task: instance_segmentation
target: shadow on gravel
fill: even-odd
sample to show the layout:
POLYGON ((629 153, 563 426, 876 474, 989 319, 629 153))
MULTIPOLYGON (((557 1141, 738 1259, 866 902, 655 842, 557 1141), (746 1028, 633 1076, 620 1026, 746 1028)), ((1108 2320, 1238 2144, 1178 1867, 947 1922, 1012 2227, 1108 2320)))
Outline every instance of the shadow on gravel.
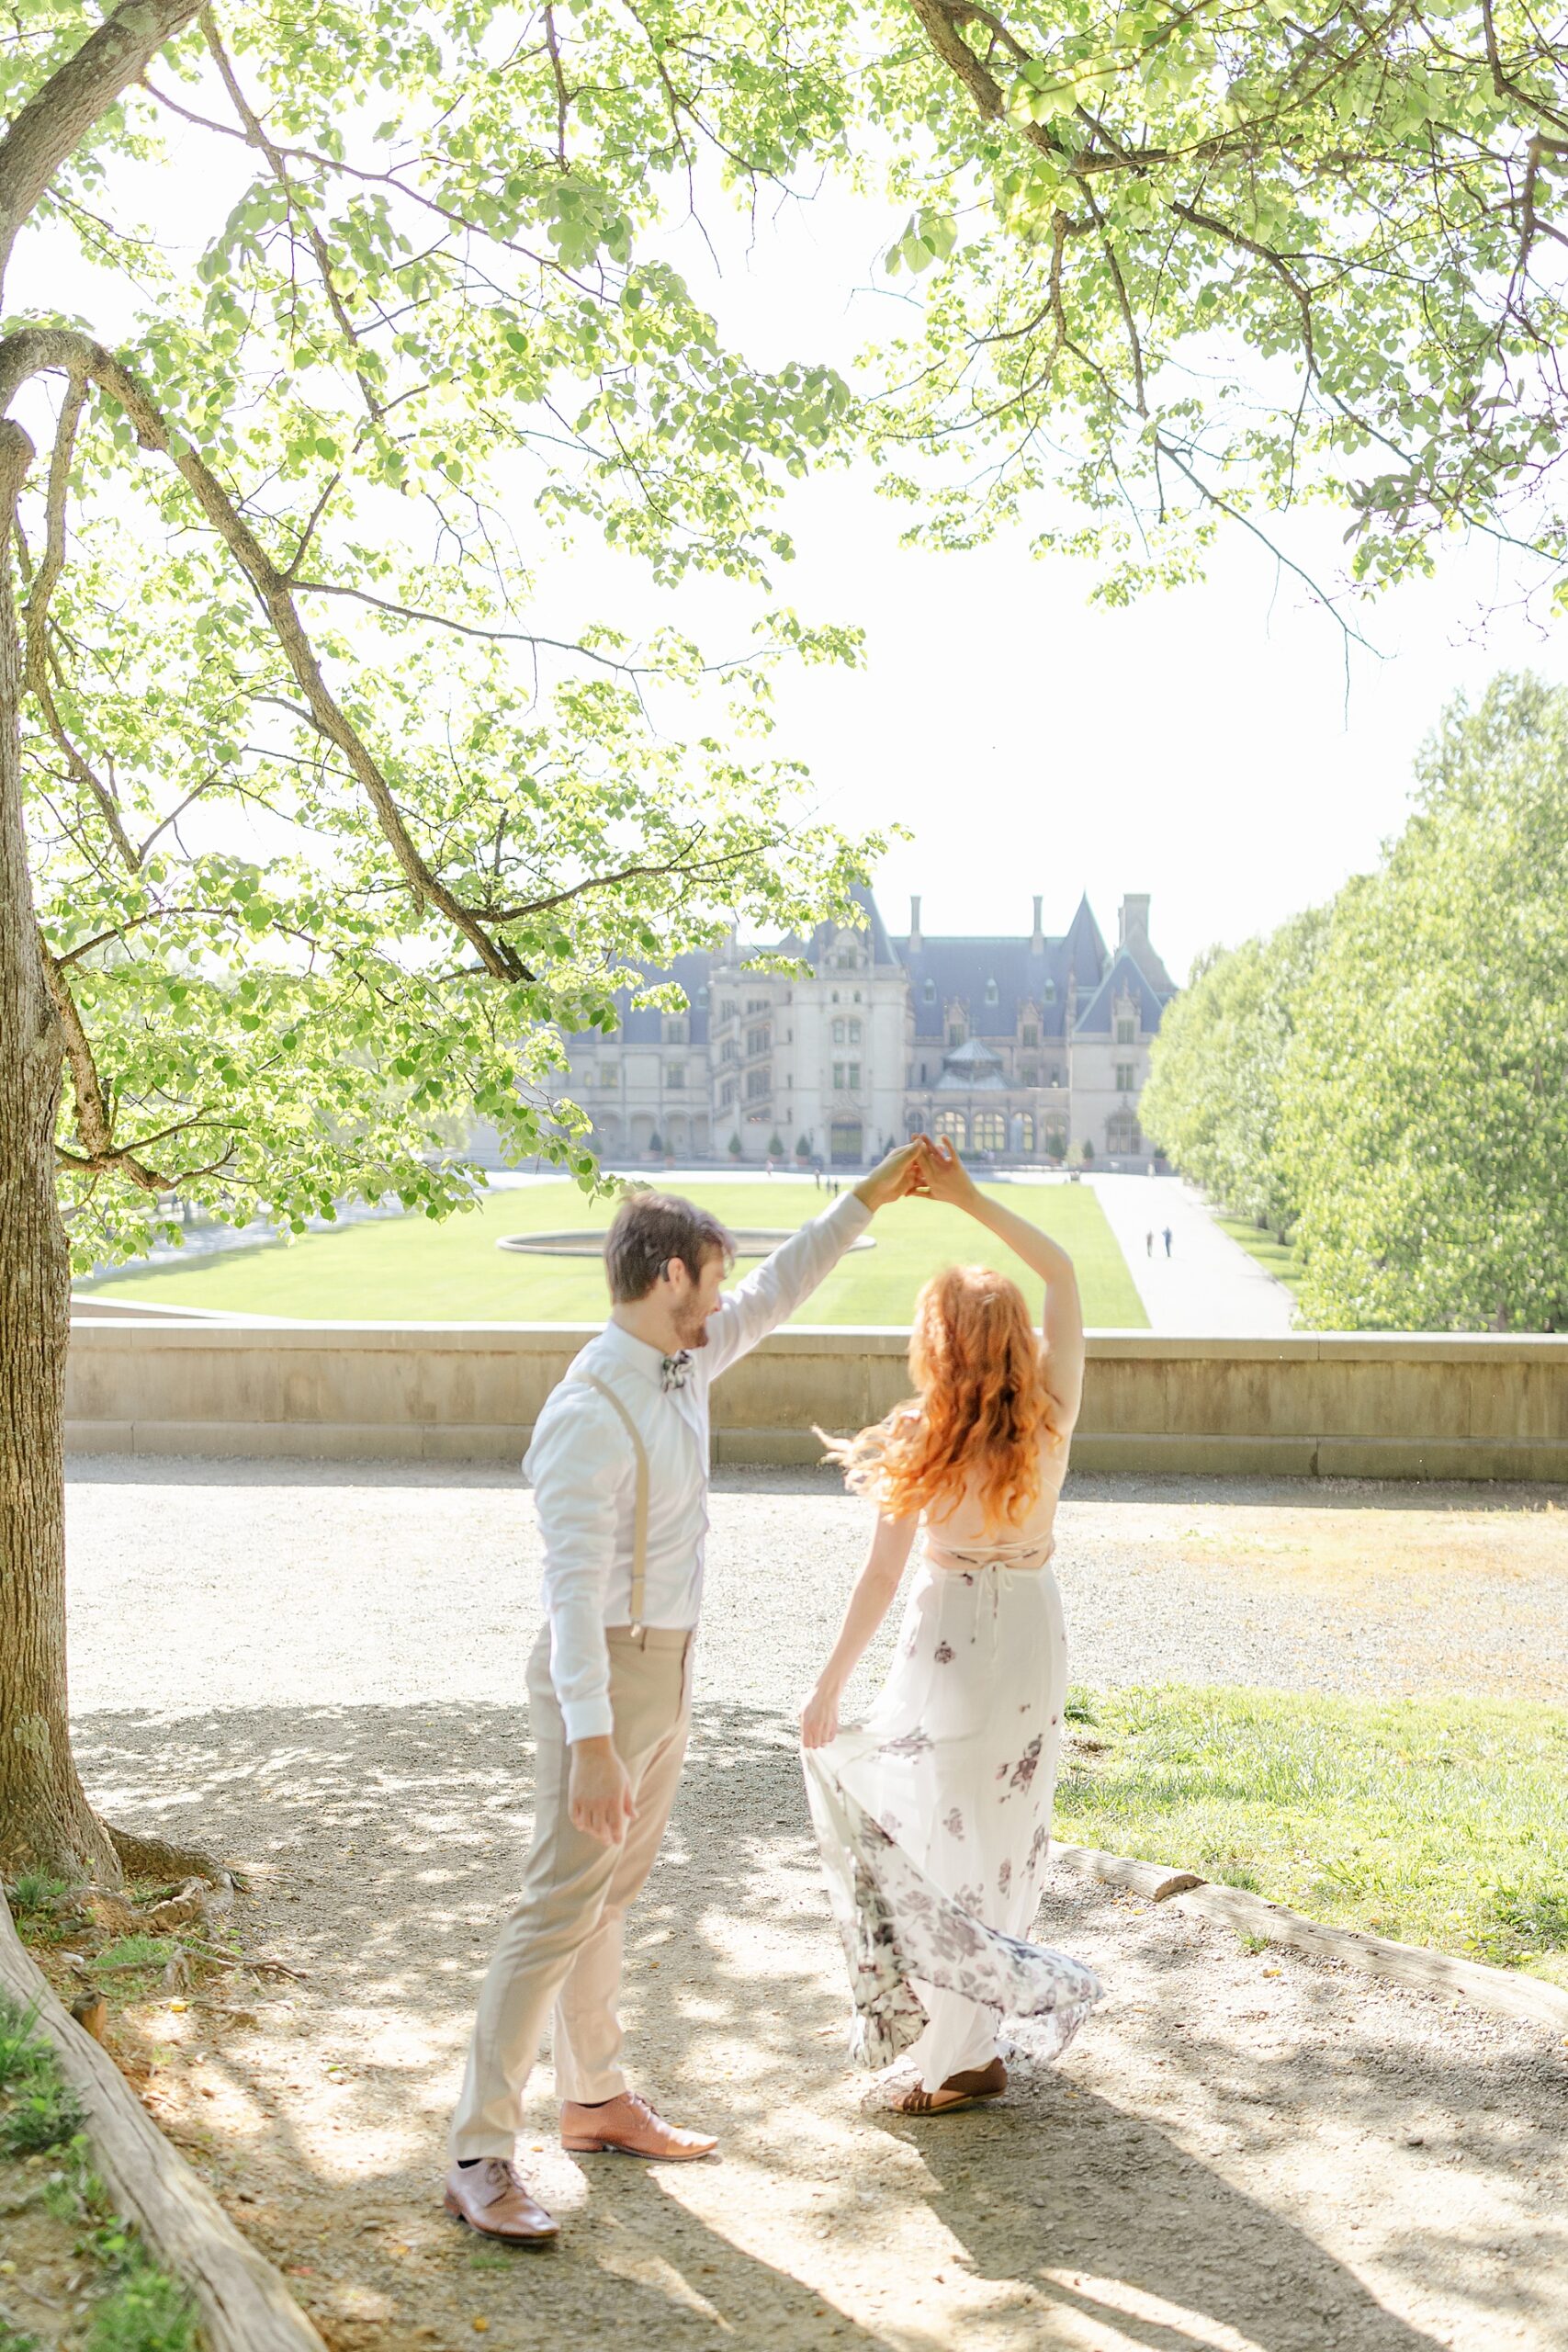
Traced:
MULTIPOLYGON (((682 2347, 713 2337, 745 2348, 839 2342, 896 2352, 1064 2346, 1244 2352, 1420 2352, 1440 2341, 1389 2312, 1349 2270, 1234 2178, 1312 2131, 1332 2142, 1387 2109, 1376 2029, 1295 2033, 1261 2073, 1192 2001, 1192 1961, 1167 1949, 1165 1919, 1148 1917, 1144 2008, 1115 2001, 1088 2030, 1131 2066, 1154 2052, 1200 2106, 1226 2112, 1226 2177, 1148 2113, 1076 2087, 1070 2072, 1022 2064, 1007 2106, 918 2128, 890 2114, 842 2064, 841 1963, 816 1865, 792 1736, 777 1715, 711 1704, 699 1708, 690 1764, 664 1854, 630 1928, 626 2008, 634 2078, 683 2119, 721 2130, 728 2163, 684 2172, 565 2157, 551 2140, 548 2098, 533 2099, 524 2161, 569 2225, 551 2253, 507 2258, 460 2236, 435 2209, 443 2136, 476 1992, 526 1842, 532 1765, 522 1711, 450 1706, 224 1712, 168 1721, 100 1713, 77 1724, 78 1751, 93 1794, 119 1820, 202 1840, 251 1869, 254 1892, 239 1911, 242 1937, 308 1972, 282 2000, 257 1994, 253 2026, 201 2025, 213 2096, 170 2100, 176 2129, 338 2347, 467 2342, 476 2314, 495 2346, 682 2347)), ((1547 2122, 1496 2107, 1485 2061, 1458 2031, 1429 2048, 1428 2105, 1462 2120, 1469 2171, 1507 2174, 1548 2143, 1547 2122)), ((1055 1888, 1041 1931, 1098 1963, 1129 1928, 1104 1889, 1055 1888)), ((1529 2287, 1514 2279, 1507 2308, 1529 2312, 1529 2287)), ((1420 2215, 1411 2215, 1411 2270, 1419 2270, 1420 2215)))

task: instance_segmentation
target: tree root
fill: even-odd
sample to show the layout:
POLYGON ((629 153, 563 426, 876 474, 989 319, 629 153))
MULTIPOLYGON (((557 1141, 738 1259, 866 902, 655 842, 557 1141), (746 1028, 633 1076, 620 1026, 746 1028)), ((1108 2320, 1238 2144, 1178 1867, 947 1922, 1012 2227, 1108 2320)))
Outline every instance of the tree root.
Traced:
POLYGON ((240 1883, 234 1871, 202 1849, 172 1843, 160 1838, 121 1829, 106 1821, 102 1825, 127 1877, 133 1880, 153 1879, 182 1882, 196 1878, 219 1888, 231 1889, 240 1883))

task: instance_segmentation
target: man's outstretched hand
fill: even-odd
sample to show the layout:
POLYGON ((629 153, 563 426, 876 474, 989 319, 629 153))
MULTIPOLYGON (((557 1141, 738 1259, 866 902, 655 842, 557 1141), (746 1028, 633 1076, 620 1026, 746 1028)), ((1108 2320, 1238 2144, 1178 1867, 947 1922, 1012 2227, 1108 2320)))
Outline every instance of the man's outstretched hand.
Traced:
POLYGON ((920 1147, 918 1141, 892 1150, 876 1168, 852 1188, 866 1208, 874 1212, 923 1187, 920 1179, 920 1147))

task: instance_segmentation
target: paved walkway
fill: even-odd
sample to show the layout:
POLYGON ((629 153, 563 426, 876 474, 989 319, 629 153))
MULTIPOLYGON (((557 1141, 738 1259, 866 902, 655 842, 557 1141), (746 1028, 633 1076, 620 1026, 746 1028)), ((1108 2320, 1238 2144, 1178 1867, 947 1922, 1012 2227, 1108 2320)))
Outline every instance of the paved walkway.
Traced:
POLYGON ((1293 1304, 1290 1293, 1218 1227, 1199 1196, 1179 1179, 1121 1174, 1088 1176, 1124 1256, 1155 1332, 1190 1336, 1275 1336, 1291 1331, 1293 1304), (1172 1232, 1171 1252, 1167 1258, 1162 1235, 1167 1225, 1172 1232), (1148 1233, 1154 1236, 1152 1256, 1145 1246, 1148 1233))

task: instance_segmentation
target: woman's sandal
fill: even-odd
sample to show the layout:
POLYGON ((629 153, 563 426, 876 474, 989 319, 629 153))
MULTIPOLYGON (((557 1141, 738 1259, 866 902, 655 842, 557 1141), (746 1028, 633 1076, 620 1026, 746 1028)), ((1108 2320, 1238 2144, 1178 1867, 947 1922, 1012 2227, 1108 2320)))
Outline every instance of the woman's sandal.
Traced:
POLYGON ((992 2060, 985 2069, 962 2072, 952 2076, 932 2093, 917 2084, 908 2087, 892 2102, 893 2111, 906 2116, 927 2116, 966 2109, 1001 2097, 1008 2086, 1008 2074, 1000 2057, 992 2060))

